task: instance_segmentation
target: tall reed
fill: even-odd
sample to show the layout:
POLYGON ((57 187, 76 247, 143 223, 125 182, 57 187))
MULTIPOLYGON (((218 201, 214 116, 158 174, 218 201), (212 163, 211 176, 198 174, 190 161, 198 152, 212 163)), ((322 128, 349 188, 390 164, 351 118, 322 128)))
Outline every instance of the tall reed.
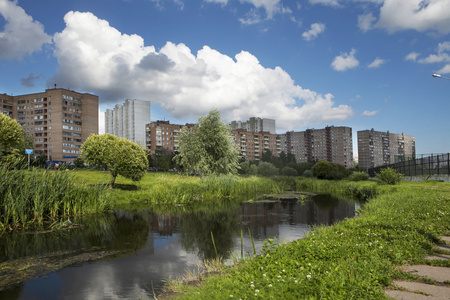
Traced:
POLYGON ((31 224, 43 225, 46 221, 53 222, 59 218, 82 214, 92 213, 107 210, 110 204, 108 199, 105 194, 106 188, 101 186, 91 187, 82 186, 74 184, 72 176, 64 172, 58 172, 47 170, 37 170, 35 169, 30 172, 23 170, 9 170, 4 167, 0 167, 0 206, 0 226, 3 230, 26 227, 31 224))

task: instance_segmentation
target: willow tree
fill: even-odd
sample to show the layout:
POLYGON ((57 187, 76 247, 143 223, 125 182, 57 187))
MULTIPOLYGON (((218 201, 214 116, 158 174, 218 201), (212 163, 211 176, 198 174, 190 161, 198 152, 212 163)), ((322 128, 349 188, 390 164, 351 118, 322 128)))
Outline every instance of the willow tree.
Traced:
POLYGON ((220 114, 216 109, 210 111, 206 117, 200 117, 197 123, 192 128, 184 127, 179 136, 179 152, 174 159, 188 171, 193 172, 200 172, 200 175, 207 174, 235 174, 239 166, 239 153, 232 138, 230 128, 221 121, 220 114))
POLYGON ((91 134, 83 144, 81 150, 86 162, 90 165, 102 167, 106 167, 112 176, 112 180, 110 184, 110 188, 113 188, 117 177, 119 175, 132 179, 134 181, 139 181, 144 175, 148 166, 148 162, 146 154, 143 148, 132 141, 109 134, 105 134, 101 135, 91 134))

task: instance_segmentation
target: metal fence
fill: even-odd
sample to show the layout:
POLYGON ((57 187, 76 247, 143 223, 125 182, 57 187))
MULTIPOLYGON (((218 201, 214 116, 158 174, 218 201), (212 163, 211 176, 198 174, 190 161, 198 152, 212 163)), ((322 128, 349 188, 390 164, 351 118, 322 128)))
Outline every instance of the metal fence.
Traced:
POLYGON ((402 161, 397 162, 393 164, 376 167, 368 170, 369 175, 372 177, 382 169, 390 167, 396 170, 405 176, 431 176, 450 175, 450 152, 445 154, 438 154, 418 155, 414 158, 402 161))

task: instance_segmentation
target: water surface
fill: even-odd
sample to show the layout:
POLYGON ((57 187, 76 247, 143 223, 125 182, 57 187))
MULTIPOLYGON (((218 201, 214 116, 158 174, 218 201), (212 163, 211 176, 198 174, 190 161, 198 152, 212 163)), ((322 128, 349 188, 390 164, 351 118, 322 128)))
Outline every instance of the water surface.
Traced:
MULTIPOLYGON (((117 210, 110 214, 87 217, 73 221, 83 226, 51 233, 0 235, 0 262, 14 262, 23 260, 34 259, 43 264, 56 264, 64 260, 66 267, 6 288, 1 279, 5 274, 0 273, 0 299, 153 299, 153 292, 158 294, 166 279, 182 276, 188 270, 196 270, 202 259, 216 257, 216 251, 231 263, 233 256, 241 258, 241 231, 244 237, 242 253, 246 256, 253 253, 249 229, 257 251, 262 248, 263 242, 270 238, 285 242, 301 239, 310 229, 312 225, 322 224, 329 225, 335 222, 355 215, 355 204, 344 201, 325 194, 315 196, 304 202, 286 202, 260 201, 249 203, 223 202, 193 208, 181 207, 178 212, 167 212, 148 210, 137 210, 131 211, 117 210), (213 235, 216 249, 212 243, 211 231, 213 235)), ((14 276, 13 272, 5 276, 14 276)))

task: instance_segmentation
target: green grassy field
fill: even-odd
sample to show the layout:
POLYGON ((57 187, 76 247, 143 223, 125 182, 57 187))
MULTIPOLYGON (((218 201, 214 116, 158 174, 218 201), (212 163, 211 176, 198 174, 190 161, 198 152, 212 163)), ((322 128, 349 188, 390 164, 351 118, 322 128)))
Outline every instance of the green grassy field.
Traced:
MULTIPOLYGON (((258 194, 263 193, 282 193, 287 185, 283 182, 277 181, 268 178, 252 177, 242 177, 230 175, 212 176, 206 176, 202 178, 177 173, 163 172, 150 172, 145 174, 141 181, 137 182, 118 176, 114 189, 106 191, 115 205, 121 205, 149 203, 156 204, 186 204, 195 201, 202 201, 226 197, 228 198, 241 197, 253 197, 258 194)), ((107 185, 110 180, 109 174, 103 171, 88 169, 82 169, 80 170, 72 171, 78 184, 97 185, 107 185)))
MULTIPOLYGON (((275 241, 269 240, 258 257, 238 261, 234 267, 215 266, 215 276, 201 276, 199 286, 173 281, 167 285, 167 295, 184 299, 259 299, 385 299, 383 289, 391 284, 394 278, 412 279, 413 275, 408 275, 399 271, 395 266, 414 263, 427 263, 423 257, 433 250, 433 243, 450 230, 450 183, 426 182, 417 183, 405 182, 396 186, 386 186, 364 182, 356 184, 367 188, 367 184, 376 189, 376 196, 365 205, 363 211, 358 217, 342 221, 332 226, 315 228, 306 238, 287 244, 279 244, 275 241)), ((342 181, 338 182, 321 181, 316 184, 323 188, 328 185, 330 189, 338 183, 341 191, 348 185, 350 191, 355 189, 355 183, 342 181)), ((448 260, 436 264, 449 266, 448 260)), ((158 297, 164 299, 164 295, 158 297)))

